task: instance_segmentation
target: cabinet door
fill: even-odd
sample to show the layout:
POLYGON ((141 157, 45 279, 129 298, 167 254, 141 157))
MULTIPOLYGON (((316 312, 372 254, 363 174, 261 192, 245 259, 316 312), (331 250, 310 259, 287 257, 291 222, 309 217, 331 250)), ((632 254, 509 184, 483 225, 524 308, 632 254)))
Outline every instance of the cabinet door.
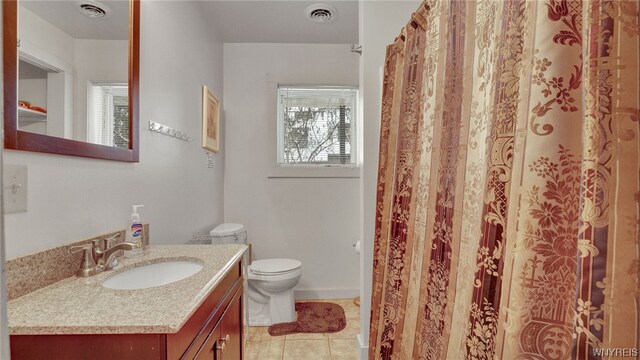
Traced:
POLYGON ((243 295, 242 288, 240 288, 233 298, 220 322, 220 339, 224 341, 226 346, 222 352, 221 350, 222 360, 241 360, 243 357, 243 338, 242 334, 243 324, 243 313, 242 309, 243 299, 243 295))
POLYGON ((209 335, 194 360, 242 360, 243 356, 242 347, 243 343, 242 330, 242 299, 242 287, 234 295, 226 310, 216 326, 209 335))
POLYGON ((236 290, 242 282, 240 264, 236 264, 215 288, 181 329, 176 333, 167 335, 167 351, 169 359, 175 359, 192 360, 200 350, 214 327, 219 323, 220 319, 229 303, 236 290))
POLYGON ((195 360, 221 360, 222 351, 226 347, 220 339, 220 324, 218 324, 213 330, 210 334, 200 350, 193 359, 195 360))

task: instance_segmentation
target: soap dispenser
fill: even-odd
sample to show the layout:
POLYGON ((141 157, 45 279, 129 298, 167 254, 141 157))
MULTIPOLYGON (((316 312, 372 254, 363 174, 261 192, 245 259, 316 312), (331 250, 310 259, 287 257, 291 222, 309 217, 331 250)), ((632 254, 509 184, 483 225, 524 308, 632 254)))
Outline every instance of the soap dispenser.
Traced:
POLYGON ((140 217, 137 211, 138 207, 144 207, 144 205, 133 205, 133 210, 128 227, 127 226, 126 233, 125 242, 131 243, 137 246, 135 249, 129 250, 124 250, 125 257, 130 258, 134 258, 139 257, 143 255, 143 245, 142 241, 143 237, 143 226, 140 220, 140 217))

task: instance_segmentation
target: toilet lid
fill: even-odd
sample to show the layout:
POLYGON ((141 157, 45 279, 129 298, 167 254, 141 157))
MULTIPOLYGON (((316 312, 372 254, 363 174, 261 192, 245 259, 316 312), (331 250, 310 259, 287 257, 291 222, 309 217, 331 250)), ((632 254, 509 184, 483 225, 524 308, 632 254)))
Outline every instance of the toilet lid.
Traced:
POLYGON ((251 272, 256 274, 265 275, 275 275, 290 272, 300 268, 301 266, 301 262, 297 260, 289 259, 267 259, 263 260, 259 260, 253 261, 249 267, 251 272))
POLYGON ((243 224, 235 223, 222 223, 212 230, 210 231, 210 235, 215 236, 221 236, 234 235, 242 231, 245 229, 243 224))

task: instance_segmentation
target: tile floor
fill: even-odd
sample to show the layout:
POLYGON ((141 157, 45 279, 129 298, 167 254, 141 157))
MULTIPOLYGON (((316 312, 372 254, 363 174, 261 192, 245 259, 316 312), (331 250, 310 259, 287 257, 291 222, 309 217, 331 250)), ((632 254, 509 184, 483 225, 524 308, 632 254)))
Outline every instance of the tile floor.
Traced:
POLYGON ((353 299, 345 299, 333 300, 303 300, 307 301, 324 301, 336 303, 343 307, 347 321, 346 329, 336 333, 295 334, 282 336, 270 336, 266 327, 250 327, 250 340, 245 345, 245 360, 359 360, 356 338, 360 330, 359 315, 359 308, 354 304, 353 299))

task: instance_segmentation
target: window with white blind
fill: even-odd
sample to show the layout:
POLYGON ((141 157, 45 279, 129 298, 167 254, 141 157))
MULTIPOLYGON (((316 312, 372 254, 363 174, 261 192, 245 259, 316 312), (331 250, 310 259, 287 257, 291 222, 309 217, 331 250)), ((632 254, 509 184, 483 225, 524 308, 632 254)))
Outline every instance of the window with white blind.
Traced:
POLYGON ((129 148, 129 130, 128 85, 125 83, 106 83, 92 82, 89 89, 89 107, 88 111, 89 115, 88 127, 87 131, 88 141, 93 143, 116 147, 125 148, 129 148))
POLYGON ((278 157, 277 161, 279 165, 298 165, 311 166, 315 165, 334 166, 353 166, 357 163, 356 152, 356 131, 357 89, 344 87, 302 87, 280 86, 278 90, 277 145, 278 157))

